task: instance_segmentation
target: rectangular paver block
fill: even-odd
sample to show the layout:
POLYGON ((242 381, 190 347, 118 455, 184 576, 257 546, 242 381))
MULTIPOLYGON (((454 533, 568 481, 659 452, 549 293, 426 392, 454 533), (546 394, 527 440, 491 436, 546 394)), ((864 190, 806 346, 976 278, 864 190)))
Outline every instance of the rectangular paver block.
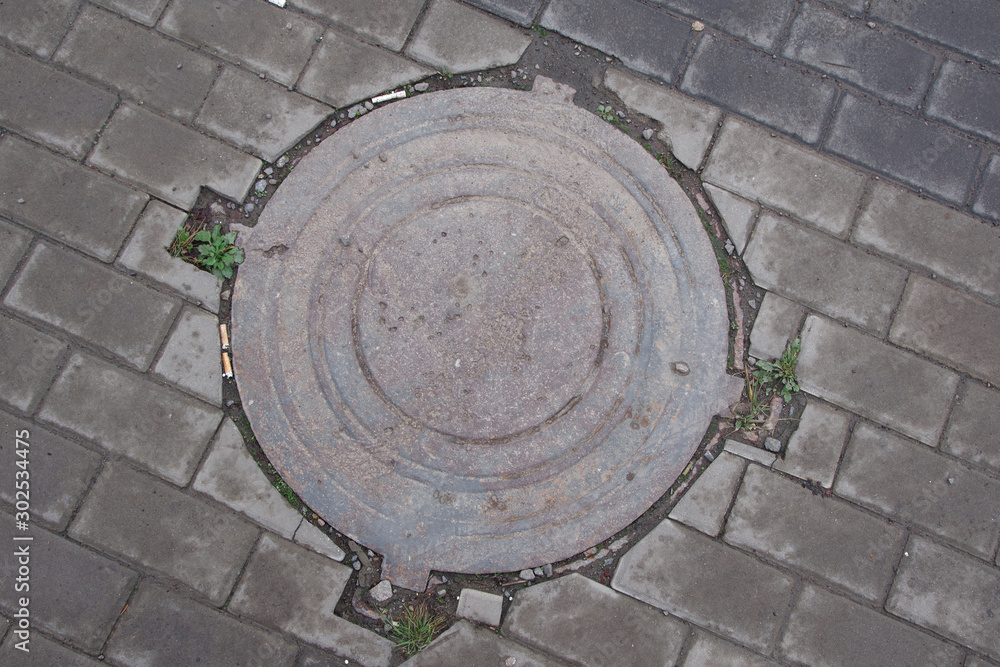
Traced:
POLYGON ((113 11, 124 15, 146 26, 153 26, 156 22, 169 0, 93 0, 96 4, 101 5, 113 11))
POLYGON ((713 537, 719 534, 726 515, 747 464, 745 459, 727 452, 722 452, 697 479, 695 483, 685 494, 669 514, 670 518, 685 524, 713 537))
POLYGON ((212 404, 222 407, 222 372, 220 356, 220 342, 219 322, 216 316, 198 308, 187 306, 181 312, 174 330, 170 335, 157 362, 153 368, 154 372, 212 404))
POLYGON ((981 180, 973 205, 973 211, 977 214, 1000 223, 1000 155, 993 154, 990 158, 981 180))
POLYGON ((784 458, 776 461, 773 468, 790 474, 801 479, 814 481, 829 489, 833 484, 834 478, 846 441, 850 418, 848 414, 817 401, 810 400, 801 414, 797 428, 789 440, 784 458))
POLYGON ((0 314, 0 393, 0 399, 26 412, 30 412, 44 394, 56 373, 67 347, 65 343, 41 331, 36 327, 14 319, 4 314, 0 314))
POLYGON ((992 0, 958 0, 950 3, 946 11, 936 2, 929 0, 915 0, 908 2, 899 2, 895 0, 874 0, 871 4, 871 18, 892 23, 923 37, 955 48, 966 53, 983 58, 995 64, 1000 64, 1000 43, 996 38, 996 26, 1000 24, 1000 6, 992 0))
POLYGON ((36 632, 30 634, 29 652, 25 652, 15 647, 21 640, 13 632, 9 632, 5 642, 0 648, 0 662, 21 667, 51 667, 55 665, 62 667, 100 667, 103 663, 82 653, 78 653, 36 632))
POLYGON ((762 300, 760 309, 753 323, 750 339, 750 355, 765 360, 772 360, 780 358, 790 344, 796 337, 806 310, 800 305, 773 292, 767 292, 762 300))
POLYGON ((127 456, 176 484, 186 484, 221 418, 220 411, 182 393, 154 383, 144 377, 77 353, 70 360, 40 408, 39 418, 72 430, 98 443, 113 452, 127 456))
POLYGON ((291 0, 289 4, 306 12, 325 19, 331 20, 373 40, 386 47, 395 51, 401 50, 420 12, 426 4, 426 0, 291 0))
POLYGON ((972 63, 960 63, 953 60, 945 60, 929 96, 926 107, 927 114, 969 131, 986 137, 996 142, 1000 141, 1000 111, 994 101, 1000 96, 1000 77, 972 63))
POLYGON ((684 667, 718 667, 724 665, 736 667, 776 667, 778 663, 753 653, 746 649, 721 639, 703 631, 699 631, 694 642, 689 649, 683 664, 684 667))
POLYGON ((331 559, 339 562, 344 560, 346 553, 330 537, 310 521, 302 520, 295 532, 294 537, 295 542, 331 559))
POLYGON ((49 0, 45 2, 36 2, 29 0, 15 2, 8 0, 0 5, 0 35, 11 42, 26 49, 43 58, 48 58, 57 47, 61 39, 71 25, 79 4, 78 0, 49 0))
POLYGON ((823 318, 811 315, 806 320, 797 372, 802 389, 840 406, 898 430, 927 444, 936 445, 954 395, 958 379, 956 374, 876 339, 823 318))
MULTIPOLYGON (((459 620, 425 649, 404 663, 401 667, 469 667, 473 665, 504 665, 513 658, 512 665, 519 667, 560 667, 567 664, 502 637, 490 630, 477 627, 465 620, 459 620)), ((313 663, 303 662, 300 667, 326 667, 327 663, 313 663)))
POLYGON ((948 429, 942 443, 942 450, 972 462, 991 467, 1000 471, 1000 391, 972 382, 968 382, 961 397, 956 403, 949 421, 948 429))
POLYGON ((708 183, 704 183, 703 187, 719 213, 726 231, 735 248, 737 254, 742 255, 748 240, 753 223, 759 215, 759 208, 756 204, 728 191, 708 183))
POLYGON ((9 278, 23 257, 32 239, 32 235, 24 229, 0 219, 0 291, 1 293, 9 278))
POLYGON ((725 441, 724 451, 738 457, 758 463, 765 467, 770 467, 776 460, 776 454, 767 451, 761 448, 752 446, 731 438, 725 441))
POLYGON ((467 588, 463 588, 460 594, 456 616, 496 627, 500 626, 503 610, 503 596, 467 588))
POLYGON ((470 4, 477 6, 490 12, 526 27, 529 27, 535 23, 535 19, 542 4, 542 0, 469 0, 470 4))
POLYGON ((732 2, 728 0, 656 0, 656 4, 662 4, 719 29, 769 51, 773 49, 794 7, 793 0, 745 0, 741 2, 732 2))

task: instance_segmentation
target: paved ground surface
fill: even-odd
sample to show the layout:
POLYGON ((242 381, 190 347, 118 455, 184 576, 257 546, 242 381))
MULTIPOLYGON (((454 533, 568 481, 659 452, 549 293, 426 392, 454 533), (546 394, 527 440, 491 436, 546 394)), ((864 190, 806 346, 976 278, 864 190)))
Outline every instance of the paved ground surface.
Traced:
POLYGON ((332 613, 351 574, 339 549, 286 503, 256 468, 222 409, 215 326, 222 301, 216 280, 161 252, 204 186, 241 204, 261 171, 337 109, 446 69, 451 75, 510 65, 516 79, 573 72, 573 57, 602 71, 577 100, 602 99, 652 117, 682 163, 696 170, 763 296, 750 339, 750 354, 773 358, 790 337, 802 336, 799 375, 809 398, 798 429, 779 456, 730 444, 667 519, 623 556, 609 587, 573 574, 521 590, 505 610, 499 634, 462 620, 412 664, 684 664, 1000 665, 1000 366, 1000 106, 999 2, 938 3, 888 0, 710 2, 613 0, 395 0, 291 0, 283 10, 259 0, 49 0, 0 3, 0 373, 2 573, 0 663, 33 665, 238 665, 389 664, 391 642, 332 613), (29 443, 30 522, 17 515, 18 434, 29 443), (544 31, 565 36, 588 48, 546 59, 544 31), (18 651, 18 628, 29 624, 30 654, 18 651))

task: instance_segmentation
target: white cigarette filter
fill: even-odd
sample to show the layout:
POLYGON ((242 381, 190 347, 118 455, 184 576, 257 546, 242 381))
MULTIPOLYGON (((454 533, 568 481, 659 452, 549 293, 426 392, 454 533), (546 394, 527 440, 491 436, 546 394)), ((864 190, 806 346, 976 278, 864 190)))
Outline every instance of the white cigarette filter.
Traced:
POLYGON ((376 104, 397 99, 405 98, 406 94, 405 90, 394 91, 394 92, 374 97, 371 100, 373 104, 376 104))

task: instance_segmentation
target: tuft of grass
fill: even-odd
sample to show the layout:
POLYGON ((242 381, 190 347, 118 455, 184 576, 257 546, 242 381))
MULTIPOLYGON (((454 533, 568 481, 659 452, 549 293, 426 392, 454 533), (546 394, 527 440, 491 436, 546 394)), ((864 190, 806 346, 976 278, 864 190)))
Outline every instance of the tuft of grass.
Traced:
POLYGON ((402 618, 397 621, 392 621, 392 628, 391 635, 397 646, 408 656, 412 656, 427 646, 443 631, 446 621, 444 617, 433 615, 424 605, 404 607, 402 618))

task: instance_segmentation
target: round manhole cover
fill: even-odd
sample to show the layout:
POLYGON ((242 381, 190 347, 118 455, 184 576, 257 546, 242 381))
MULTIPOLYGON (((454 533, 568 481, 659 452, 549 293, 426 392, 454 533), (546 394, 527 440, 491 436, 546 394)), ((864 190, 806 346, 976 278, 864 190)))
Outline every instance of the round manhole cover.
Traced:
POLYGON ((242 240, 247 255, 236 282, 232 313, 234 361, 247 415, 264 450, 283 477, 315 512, 351 538, 384 554, 383 576, 406 588, 424 590, 430 569, 472 573, 512 571, 560 560, 599 542, 637 518, 670 487, 695 450, 713 414, 725 408, 740 384, 726 375, 728 318, 725 297, 710 243, 690 202, 661 166, 622 132, 568 102, 569 89, 543 83, 543 90, 467 89, 427 94, 374 111, 336 133, 303 159, 270 202, 255 229, 242 240))

